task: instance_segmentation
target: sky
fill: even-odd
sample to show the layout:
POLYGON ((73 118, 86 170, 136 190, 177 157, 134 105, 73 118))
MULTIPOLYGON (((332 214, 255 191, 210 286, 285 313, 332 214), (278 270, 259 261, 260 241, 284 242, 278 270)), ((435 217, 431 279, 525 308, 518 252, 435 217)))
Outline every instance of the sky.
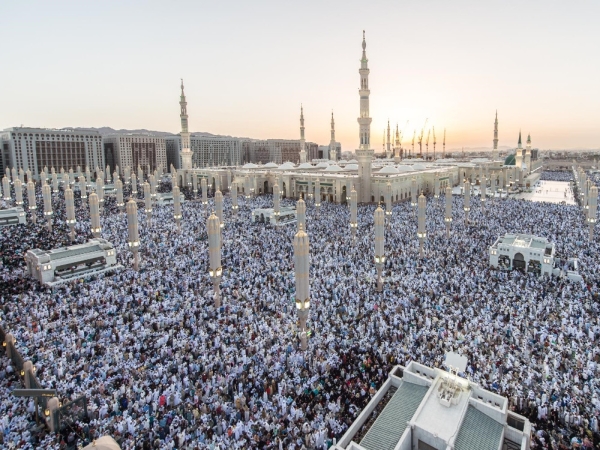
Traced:
POLYGON ((387 121, 404 131, 404 146, 428 123, 425 136, 433 125, 439 148, 445 128, 447 148, 492 146, 494 113, 498 110, 500 146, 516 146, 519 130, 532 136, 533 146, 543 149, 600 148, 600 59, 597 55, 600 42, 600 1, 440 1, 436 0, 250 1, 48 1, 4 2, 0 42, 4 43, 0 68, 0 126, 69 127, 102 127, 179 132, 179 78, 184 78, 191 130, 244 137, 298 139, 300 104, 304 105, 306 140, 325 145, 330 141, 330 114, 335 112, 336 136, 344 151, 358 148, 359 81, 362 29, 366 31, 370 76, 371 141, 375 150, 380 151, 387 121))

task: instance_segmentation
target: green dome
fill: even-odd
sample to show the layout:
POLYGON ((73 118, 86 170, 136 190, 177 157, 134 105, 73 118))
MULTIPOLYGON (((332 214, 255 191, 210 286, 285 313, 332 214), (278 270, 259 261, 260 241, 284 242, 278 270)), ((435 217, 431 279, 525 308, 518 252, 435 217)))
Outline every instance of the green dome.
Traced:
POLYGON ((507 156, 505 160, 504 165, 515 165, 515 155, 513 154, 511 154, 507 156))

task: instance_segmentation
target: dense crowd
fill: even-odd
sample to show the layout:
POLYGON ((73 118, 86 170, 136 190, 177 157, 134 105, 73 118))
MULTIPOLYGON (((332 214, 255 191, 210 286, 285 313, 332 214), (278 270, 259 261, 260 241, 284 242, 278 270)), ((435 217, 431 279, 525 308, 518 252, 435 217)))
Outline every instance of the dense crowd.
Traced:
MULTIPOLYGON (((109 196, 102 215, 102 236, 114 244, 124 270, 50 290, 27 277, 22 255, 29 247, 51 248, 69 243, 62 192, 55 195, 54 231, 48 232, 38 210, 38 223, 4 228, 0 237, 1 327, 15 335, 19 352, 36 365, 38 379, 45 387, 57 389, 62 403, 87 395, 90 419, 58 435, 30 432, 33 413, 30 400, 9 398, 8 392, 19 381, 7 358, 1 358, 0 413, 5 448, 65 448, 108 433, 126 449, 172 448, 183 449, 327 449, 349 426, 396 365, 415 361, 442 368, 445 353, 453 350, 469 357, 465 377, 509 398, 511 409, 528 417, 534 425, 533 448, 568 448, 572 445, 598 446, 600 331, 598 304, 599 240, 588 243, 588 231, 580 207, 510 199, 473 201, 468 224, 464 222, 463 197, 454 196, 451 235, 448 240, 443 219, 445 199, 428 198, 425 258, 420 261, 416 214, 408 202, 395 204, 387 232, 384 292, 376 293, 376 272, 373 262, 373 205, 359 206, 357 240, 350 239, 348 206, 323 202, 318 215, 311 200, 307 202, 307 231, 310 237, 311 275, 310 337, 307 352, 299 350, 294 301, 293 242, 296 226, 277 227, 250 223, 251 209, 272 205, 271 196, 241 199, 237 220, 232 215, 229 195, 225 197, 226 224, 223 233, 222 308, 215 309, 208 269, 208 246, 205 223, 211 208, 194 201, 184 202, 182 233, 177 233, 171 206, 155 207, 149 227, 139 199, 141 271, 132 271, 132 255, 128 248, 126 219, 109 196), (506 231, 546 236, 556 247, 559 258, 578 257, 584 282, 576 283, 564 278, 541 279, 531 274, 500 272, 489 267, 488 247, 506 231)), ((76 196, 78 242, 90 238, 88 206, 76 196)))

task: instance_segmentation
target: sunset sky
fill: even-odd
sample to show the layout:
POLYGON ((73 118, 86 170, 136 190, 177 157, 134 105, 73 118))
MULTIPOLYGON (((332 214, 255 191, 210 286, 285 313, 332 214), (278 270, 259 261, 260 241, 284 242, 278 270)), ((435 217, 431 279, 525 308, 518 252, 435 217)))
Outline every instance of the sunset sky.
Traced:
POLYGON ((4 2, 0 37, 3 47, 0 69, 0 129, 12 126, 141 128, 179 132, 179 78, 185 81, 191 130, 257 138, 298 138, 300 104, 304 104, 307 140, 323 144, 329 143, 330 113, 334 110, 337 134, 344 150, 355 150, 358 140, 359 82, 362 30, 366 30, 370 75, 373 149, 380 152, 383 131, 388 119, 406 130, 405 144, 420 131, 427 117, 435 129, 440 148, 444 127, 447 131, 447 147, 491 147, 494 115, 498 109, 501 146, 516 146, 519 129, 532 135, 533 145, 542 149, 600 148, 600 57, 599 1, 353 1, 155 1, 116 1, 88 2, 80 1, 4 2))

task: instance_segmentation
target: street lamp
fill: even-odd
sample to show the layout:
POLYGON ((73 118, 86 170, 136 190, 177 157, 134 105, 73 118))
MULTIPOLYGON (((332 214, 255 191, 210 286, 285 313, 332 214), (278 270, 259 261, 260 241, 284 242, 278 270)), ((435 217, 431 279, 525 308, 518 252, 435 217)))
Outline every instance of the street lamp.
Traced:
POLYGON ((444 221, 446 225, 446 232, 448 239, 450 235, 450 228, 452 221, 452 188, 448 185, 445 190, 445 214, 444 221))
POLYGON ((219 219, 213 212, 207 221, 207 231, 209 243, 209 275, 212 279, 213 285, 215 305, 218 309, 221 305, 220 290, 220 286, 219 286, 222 274, 221 259, 221 228, 219 219))
POLYGON ((383 286, 383 280, 382 276, 383 266, 385 262, 384 243, 385 238, 384 233, 385 221, 384 212, 380 204, 375 211, 374 216, 374 236, 375 240, 374 245, 374 258, 377 271, 377 291, 381 293, 383 286))

